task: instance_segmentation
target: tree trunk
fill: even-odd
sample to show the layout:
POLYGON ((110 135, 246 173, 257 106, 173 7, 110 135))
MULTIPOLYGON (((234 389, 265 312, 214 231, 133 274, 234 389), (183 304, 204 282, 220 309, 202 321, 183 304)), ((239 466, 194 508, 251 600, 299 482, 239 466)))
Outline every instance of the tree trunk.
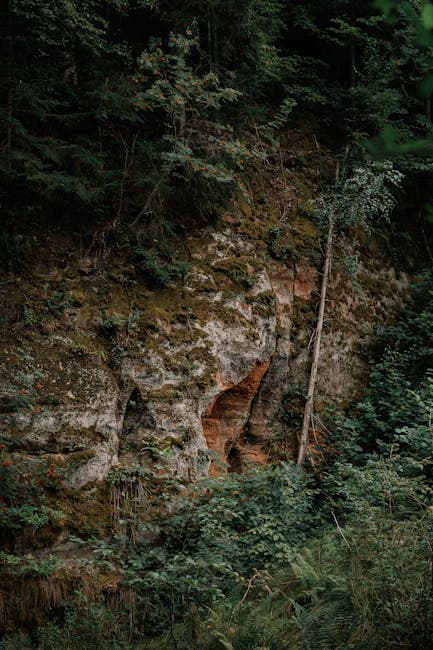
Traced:
MULTIPOLYGON (((355 112, 355 103, 354 94, 353 94, 356 82, 356 44, 352 43, 350 46, 350 77, 351 99, 351 107, 353 112, 355 112)), ((350 10, 351 12, 351 24, 353 28, 355 25, 355 9, 354 2, 351 2, 350 10)))
POLYGON ((217 66, 218 60, 218 50, 217 27, 217 16, 214 5, 213 3, 209 3, 207 11, 207 27, 208 49, 210 68, 211 70, 217 66))
POLYGON ((212 32, 211 19, 210 6, 208 6, 207 15, 207 26, 208 48, 208 52, 210 69, 212 70, 212 32))
POLYGON ((211 9, 212 33, 212 38, 213 51, 212 53, 213 57, 213 61, 215 68, 218 64, 218 45, 217 22, 217 16, 216 11, 214 6, 212 4, 211 9))
MULTIPOLYGON (((334 232, 335 212, 335 207, 333 206, 330 213, 328 227, 326 248, 321 290, 321 295, 319 311, 313 350, 312 361, 307 397, 304 409, 303 421, 299 445, 297 463, 298 467, 302 467, 305 463, 308 447, 310 425, 312 418, 313 412, 315 388, 321 347, 321 342, 325 311, 328 283, 331 265, 334 232)), ((339 170, 337 166, 336 178, 338 181, 339 170)))
POLYGON ((356 81, 356 45, 352 44, 350 47, 350 77, 351 99, 351 105, 352 111, 355 111, 355 100, 353 92, 355 87, 356 81))
POLYGON ((11 169, 12 165, 12 130, 13 108, 13 100, 12 95, 13 91, 12 70, 12 0, 9 0, 8 7, 8 83, 7 106, 7 140, 6 144, 8 160, 8 168, 11 169))

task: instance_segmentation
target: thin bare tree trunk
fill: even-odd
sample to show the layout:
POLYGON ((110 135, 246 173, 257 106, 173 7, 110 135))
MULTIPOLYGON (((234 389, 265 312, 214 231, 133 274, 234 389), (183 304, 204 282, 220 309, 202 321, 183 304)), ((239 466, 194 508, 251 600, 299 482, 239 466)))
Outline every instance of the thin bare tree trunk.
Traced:
POLYGON ((120 138, 123 145, 125 151, 124 160, 124 165, 122 177, 120 187, 119 204, 118 205, 117 216, 112 225, 112 227, 114 230, 121 221, 124 205, 124 193, 125 185, 128 175, 130 169, 134 162, 134 156, 136 143, 138 134, 136 132, 132 138, 130 151, 125 139, 120 134, 120 138))
POLYGON ((211 14, 212 36, 212 40, 213 50, 212 54, 214 66, 218 66, 218 45, 217 22, 217 16, 215 7, 212 3, 211 8, 211 14))
MULTIPOLYGON (((350 77, 351 99, 351 105, 352 111, 355 111, 355 105, 354 90, 356 82, 356 44, 352 43, 350 46, 350 77)), ((355 8, 352 0, 350 10, 351 8, 351 23, 352 27, 355 27, 355 8)))
MULTIPOLYGON (((307 397, 304 409, 303 421, 299 445, 297 463, 298 467, 302 467, 306 459, 308 446, 310 425, 313 413, 314 399, 315 390, 321 346, 322 335, 324 320, 326 301, 332 256, 335 216, 335 206, 333 206, 330 213, 328 227, 324 266, 322 279, 320 304, 313 351, 309 383, 307 397)), ((337 165, 336 178, 338 181, 339 169, 337 165)))
POLYGON ((12 73, 12 1, 9 0, 8 7, 8 78, 8 97, 7 101, 8 105, 7 112, 8 116, 7 125, 7 141, 6 145, 8 158, 8 169, 10 170, 12 166, 12 130, 13 108, 13 103, 12 94, 13 90, 12 73))
POLYGON ((355 103, 354 90, 356 82, 356 45, 352 44, 350 47, 350 77, 351 99, 351 107, 354 112, 355 110, 355 103))
POLYGON ((208 52, 210 68, 212 71, 212 36, 211 17, 210 6, 208 6, 207 13, 207 26, 208 48, 208 52))

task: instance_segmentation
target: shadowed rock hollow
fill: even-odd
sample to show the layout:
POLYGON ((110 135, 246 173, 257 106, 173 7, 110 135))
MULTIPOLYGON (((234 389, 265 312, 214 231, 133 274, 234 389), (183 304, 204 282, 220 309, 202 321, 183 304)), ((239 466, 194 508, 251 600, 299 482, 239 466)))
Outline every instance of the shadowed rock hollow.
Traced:
POLYGON ((270 359, 261 363, 257 362, 246 378, 236 385, 225 388, 223 392, 215 397, 202 421, 204 434, 208 448, 215 458, 211 465, 210 471, 214 476, 219 470, 218 464, 226 464, 229 470, 240 473, 245 462, 250 457, 264 461, 266 458, 258 447, 246 445, 243 436, 244 431, 249 419, 253 401, 257 395, 262 381, 271 364, 270 359))

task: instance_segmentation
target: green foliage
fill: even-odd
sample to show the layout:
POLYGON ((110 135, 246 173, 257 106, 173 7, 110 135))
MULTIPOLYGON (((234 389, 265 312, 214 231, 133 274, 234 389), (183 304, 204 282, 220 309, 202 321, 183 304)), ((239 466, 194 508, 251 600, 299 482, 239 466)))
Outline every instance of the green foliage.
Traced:
POLYGON ((30 458, 10 452, 7 445, 3 443, 0 447, 0 525, 3 531, 3 535, 15 537, 24 532, 33 532, 49 523, 54 523, 63 517, 62 513, 52 509, 47 502, 47 493, 56 491, 64 473, 55 463, 40 458, 30 458))
MULTIPOLYGON (((244 602, 219 607, 207 616, 201 626, 195 622, 195 630, 200 636, 200 647, 212 649, 217 638, 224 641, 223 647, 240 649, 265 647, 302 649, 312 648, 320 650, 328 648, 373 648, 406 646, 427 648, 431 642, 433 631, 431 616, 431 550, 429 541, 432 531, 432 522, 429 516, 419 522, 394 523, 388 519, 371 523, 370 528, 352 527, 325 536, 300 553, 287 569, 263 585, 259 583, 250 590, 244 602)), ((180 639, 180 648, 186 648, 193 637, 194 621, 187 621, 185 625, 174 632, 180 639)), ((152 648, 163 647, 161 638, 152 648)))
POLYGON ((13 555, 0 550, 0 573, 17 576, 27 576, 47 578, 59 567, 59 561, 57 557, 51 555, 46 558, 37 558, 30 554, 24 555, 13 555))
MULTIPOLYGON (((432 372, 431 368, 433 359, 432 330, 433 309, 431 276, 429 274, 421 280, 415 291, 415 308, 407 313, 406 320, 385 330, 382 335, 381 340, 384 349, 380 360, 372 370, 366 395, 363 401, 357 406, 353 418, 344 422, 343 426, 349 427, 356 439, 361 440, 365 448, 372 449, 388 454, 392 450, 393 455, 401 453, 409 461, 419 464, 415 474, 430 472, 431 440, 430 415, 432 407, 432 372)), ((417 468, 414 464, 411 474, 417 468)))
POLYGON ((234 190, 244 191, 249 164, 263 160, 263 149, 254 145, 257 134, 273 139, 304 110, 326 115, 320 122, 357 142, 364 141, 374 157, 394 157, 410 176, 420 176, 432 169, 431 155, 425 153, 431 130, 429 109, 431 41, 429 5, 421 2, 383 3, 384 17, 365 2, 334 0, 325 6, 313 1, 284 3, 279 0, 208 1, 187 3, 159 1, 133 3, 93 0, 62 2, 55 9, 48 3, 21 0, 6 4, 1 11, 2 37, 0 45, 5 66, 0 111, 4 128, 0 157, 2 205, 10 216, 17 210, 28 218, 45 214, 91 216, 93 221, 106 219, 118 226, 122 220, 147 223, 153 219, 198 223, 219 214, 234 190), (414 160, 413 140, 423 144, 423 163, 414 160))
POLYGON ((217 190, 218 186, 234 186, 245 189, 239 175, 250 160, 263 158, 262 152, 250 149, 234 137, 233 129, 221 120, 223 105, 239 101, 241 93, 233 88, 223 85, 218 75, 212 71, 204 73, 192 65, 195 56, 200 56, 199 41, 192 29, 187 29, 185 35, 171 33, 168 40, 168 52, 162 49, 160 39, 153 39, 151 48, 143 53, 138 60, 139 73, 132 79, 137 87, 134 104, 139 113, 147 117, 148 126, 158 138, 154 150, 159 179, 151 197, 151 204, 146 206, 145 213, 151 212, 161 199, 161 188, 169 189, 174 194, 177 210, 182 210, 185 190, 190 202, 189 210, 196 208, 200 214, 203 209, 200 200, 201 195, 210 194, 216 206, 219 196, 223 197, 223 189, 217 190))
POLYGON ((138 526, 133 547, 129 546, 125 554, 115 545, 97 551, 103 561, 117 556, 123 569, 124 584, 133 590, 141 605, 140 609, 145 615, 142 623, 156 629, 164 629, 173 618, 181 617, 189 604, 205 606, 233 591, 240 593, 255 570, 284 566, 293 556, 295 548, 304 542, 315 521, 312 506, 313 493, 305 478, 299 475, 293 467, 287 465, 244 475, 231 474, 223 480, 209 480, 197 486, 193 495, 178 501, 175 512, 159 517, 158 522, 144 523, 138 526))
POLYGON ((32 638, 22 633, 0 643, 1 650, 25 650, 33 648, 42 648, 46 650, 57 650, 63 646, 69 650, 81 650, 85 648, 91 648, 95 650, 104 650, 108 647, 117 650, 144 647, 130 643, 128 629, 120 614, 109 610, 103 603, 89 603, 82 597, 76 605, 68 607, 65 612, 64 623, 61 627, 52 622, 41 627, 32 638))
POLYGON ((138 268, 140 268, 153 286, 158 287, 165 287, 176 282, 178 279, 183 278, 188 270, 190 265, 186 262, 178 261, 172 257, 169 250, 163 250, 157 251, 153 249, 137 246, 134 250, 135 256, 138 262, 138 268))
POLYGON ((432 167, 431 148, 432 131, 431 126, 431 111, 432 83, 430 65, 433 43, 430 20, 431 4, 422 0, 395 2, 391 0, 378 0, 372 4, 383 14, 384 20, 376 22, 389 35, 386 39, 380 38, 373 32, 370 36, 364 53, 366 74, 354 93, 366 110, 364 114, 369 124, 375 126, 374 136, 365 145, 371 156, 376 159, 393 158, 409 174, 421 178, 432 167))
POLYGON ((363 228, 369 232, 375 224, 381 221, 388 221, 396 203, 397 193, 401 186, 404 175, 396 169, 389 160, 382 163, 367 163, 361 167, 356 167, 348 178, 338 181, 333 191, 319 197, 314 204, 319 221, 328 224, 330 212, 334 213, 335 224, 337 228, 356 226, 363 228))
POLYGON ((6 101, 1 108, 1 114, 7 130, 6 146, 2 148, 0 164, 4 185, 10 195, 22 185, 27 184, 25 200, 31 200, 33 209, 38 207, 37 195, 43 196, 45 200, 56 203, 59 199, 72 202, 81 209, 92 207, 103 195, 100 153, 95 141, 81 131, 76 139, 69 137, 89 109, 89 83, 98 83, 98 72, 81 57, 100 61, 102 56, 114 51, 107 41, 108 22, 100 10, 100 2, 88 0, 84 3, 62 2, 55 8, 49 3, 38 3, 31 0, 18 0, 6 4, 2 12, 2 47, 6 74, 4 78, 6 101))
POLYGON ((289 57, 285 56, 277 42, 285 29, 285 6, 281 0, 244 0, 234 3, 229 0, 193 0, 186 5, 178 1, 158 0, 155 4, 168 20, 186 27, 195 23, 199 30, 201 45, 211 68, 216 70, 217 66, 236 74, 236 85, 253 97, 262 97, 270 85, 281 82, 284 77, 289 57))

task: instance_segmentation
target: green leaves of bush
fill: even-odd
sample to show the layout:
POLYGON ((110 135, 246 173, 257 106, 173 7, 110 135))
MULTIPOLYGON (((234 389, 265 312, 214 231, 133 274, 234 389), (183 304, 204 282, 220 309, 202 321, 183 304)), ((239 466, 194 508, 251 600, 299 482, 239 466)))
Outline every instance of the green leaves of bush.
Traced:
POLYGON ((255 571, 284 566, 294 557, 294 549, 304 542, 316 524, 316 517, 313 512, 313 492, 306 479, 289 464, 243 475, 232 474, 222 479, 212 479, 199 484, 193 493, 177 502, 173 512, 162 517, 151 531, 147 525, 137 532, 135 547, 129 547, 122 561, 125 581, 138 595, 153 624, 162 630, 172 616, 180 616, 187 604, 208 605, 234 591, 241 592, 246 581, 255 571))

